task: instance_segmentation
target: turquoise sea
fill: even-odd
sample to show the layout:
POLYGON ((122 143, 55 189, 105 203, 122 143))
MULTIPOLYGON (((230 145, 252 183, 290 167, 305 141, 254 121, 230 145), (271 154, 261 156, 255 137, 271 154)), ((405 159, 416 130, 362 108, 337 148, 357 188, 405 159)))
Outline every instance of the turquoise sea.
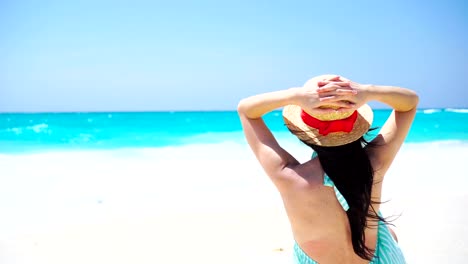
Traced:
MULTIPOLYGON (((178 146, 192 144, 203 144, 227 142, 243 142, 244 140, 236 111, 215 111, 213 112, 125 112, 93 113, 27 113, 23 114, 9 113, 0 114, 0 153, 15 153, 57 150, 81 150, 178 146)), ((414 124, 407 138, 407 142, 460 141, 468 141, 468 109, 426 109, 418 111, 414 124)), ((279 137, 288 137, 289 135, 282 121, 281 112, 277 111, 269 114, 264 118, 271 128, 279 137)), ((373 127, 380 127, 389 114, 390 110, 375 110, 375 114, 373 127)))

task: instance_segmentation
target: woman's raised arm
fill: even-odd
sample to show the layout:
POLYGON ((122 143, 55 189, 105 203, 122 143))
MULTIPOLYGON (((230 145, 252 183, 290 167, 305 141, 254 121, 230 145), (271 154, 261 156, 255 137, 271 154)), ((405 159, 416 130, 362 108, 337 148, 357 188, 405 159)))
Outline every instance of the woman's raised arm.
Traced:
POLYGON ((271 132, 262 119, 263 115, 283 106, 296 103, 296 99, 301 90, 297 88, 291 88, 291 89, 256 95, 243 99, 238 103, 238 112, 244 133, 248 143, 253 152, 265 171, 273 180, 277 179, 284 178, 283 169, 291 164, 297 164, 297 161, 286 151, 280 146, 271 132))
POLYGON ((419 99, 418 95, 413 91, 408 89, 391 86, 386 86, 370 85, 368 88, 368 100, 375 100, 386 104, 394 109, 389 117, 382 127, 378 136, 375 138, 375 143, 381 147, 376 148, 375 154, 380 168, 386 171, 393 161, 397 153, 404 141, 408 133, 414 119, 419 99))

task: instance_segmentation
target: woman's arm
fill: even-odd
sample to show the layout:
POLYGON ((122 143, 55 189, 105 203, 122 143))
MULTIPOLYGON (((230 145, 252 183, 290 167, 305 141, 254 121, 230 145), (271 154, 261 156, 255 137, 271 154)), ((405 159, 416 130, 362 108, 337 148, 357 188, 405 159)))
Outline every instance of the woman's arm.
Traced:
POLYGON ((283 169, 292 164, 299 163, 288 152, 281 148, 271 132, 263 121, 262 116, 267 113, 283 106, 296 103, 299 91, 298 87, 290 89, 262 94, 246 98, 240 101, 238 107, 238 112, 245 136, 249 145, 254 153, 257 159, 267 174, 274 180, 284 178, 283 173, 283 169))
POLYGON ((379 101, 388 105, 398 112, 407 112, 412 110, 416 108, 419 100, 418 95, 413 91, 408 89, 397 87, 392 86, 388 86, 368 85, 367 90, 368 97, 368 101, 373 100, 379 101))
POLYGON ((300 88, 290 88, 290 89, 278 91, 262 94, 252 96, 241 100, 238 105, 238 111, 239 115, 245 115, 247 118, 254 119, 262 117, 265 114, 283 106, 296 103, 298 95, 300 92, 300 88))
POLYGON ((375 100, 386 104, 394 109, 391 114, 382 127, 379 134, 374 141, 379 146, 375 152, 376 161, 381 169, 385 172, 391 164, 404 141, 409 131, 415 116, 419 98, 417 94, 413 91, 408 89, 398 87, 370 85, 368 88, 368 100, 375 100))

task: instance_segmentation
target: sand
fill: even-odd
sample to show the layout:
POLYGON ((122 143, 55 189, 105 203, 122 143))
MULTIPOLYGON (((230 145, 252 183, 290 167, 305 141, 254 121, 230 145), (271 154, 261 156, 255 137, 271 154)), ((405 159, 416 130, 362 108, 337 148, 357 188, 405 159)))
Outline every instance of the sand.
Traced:
MULTIPOLYGON (((106 153, 54 153, 20 156, 0 155, 0 166, 4 172, 0 177, 0 209, 3 213, 0 222, 0 263, 11 264, 38 263, 42 264, 109 263, 291 263, 293 241, 281 201, 273 186, 244 146, 222 146, 194 146, 189 149, 144 150, 106 153), (209 156, 213 151, 225 155, 209 156)), ((468 177, 462 161, 468 152, 466 147, 417 146, 404 148, 389 172, 384 187, 384 199, 391 199, 382 208, 384 215, 402 214, 394 222, 399 241, 409 263, 465 263, 468 258, 468 212, 468 195, 465 190, 468 177)), ((303 154, 304 160, 310 154, 303 154)))
MULTIPOLYGON (((3 237, 1 241, 1 263, 159 263, 291 263, 292 238, 289 232, 288 222, 281 210, 266 209, 261 210, 237 212, 169 213, 159 216, 128 219, 110 218, 99 223, 77 224, 51 230, 36 231, 7 238, 3 237)), ((468 208, 468 197, 460 197, 456 199, 442 199, 434 202, 432 206, 422 207, 417 205, 417 199, 409 200, 406 204, 404 213, 395 223, 399 241, 409 263, 465 263, 468 256, 467 238, 468 232, 466 225, 468 218, 467 213, 459 214, 453 213, 462 208, 468 208), (425 214, 431 210, 435 212, 430 215, 425 214), (419 219, 426 215, 426 219, 419 219)))

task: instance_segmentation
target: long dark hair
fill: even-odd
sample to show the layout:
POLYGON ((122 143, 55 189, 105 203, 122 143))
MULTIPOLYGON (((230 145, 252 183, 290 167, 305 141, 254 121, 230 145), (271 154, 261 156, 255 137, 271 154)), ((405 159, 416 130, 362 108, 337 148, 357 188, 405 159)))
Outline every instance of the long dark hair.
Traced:
POLYGON ((378 225, 378 221, 387 222, 384 218, 377 214, 371 204, 380 202, 372 201, 371 197, 374 175, 374 171, 365 146, 375 147, 362 137, 360 139, 345 145, 331 147, 317 146, 303 141, 306 145, 310 146, 316 153, 324 172, 330 177, 347 201, 349 206, 347 213, 351 231, 352 244, 355 253, 363 259, 369 260, 373 259, 374 251, 365 245, 365 227, 378 225))

